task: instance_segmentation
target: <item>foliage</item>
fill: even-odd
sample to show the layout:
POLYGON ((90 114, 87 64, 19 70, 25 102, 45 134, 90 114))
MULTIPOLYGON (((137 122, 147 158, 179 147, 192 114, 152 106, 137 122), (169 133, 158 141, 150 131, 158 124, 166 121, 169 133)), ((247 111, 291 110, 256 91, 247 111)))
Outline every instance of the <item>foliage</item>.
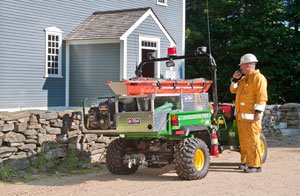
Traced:
MULTIPOLYGON (((255 0, 251 1, 241 0, 210 0, 208 3, 211 43, 211 51, 218 65, 218 80, 219 102, 231 102, 234 97, 229 91, 230 79, 234 71, 239 68, 237 65, 241 56, 246 53, 252 53, 256 55, 259 60, 257 67, 266 77, 268 81, 269 104, 273 103, 294 102, 300 102, 300 80, 298 76, 300 71, 300 39, 299 35, 300 23, 300 0, 255 0)), ((194 0, 187 0, 186 5, 187 9, 186 13, 187 17, 186 28, 186 54, 192 53, 195 48, 202 45, 209 46, 208 38, 207 17, 207 6, 206 1, 194 0)), ((201 77, 210 78, 210 74, 204 67, 208 62, 186 60, 186 78, 201 77)))
POLYGON ((46 170, 46 161, 47 163, 45 156, 45 145, 42 145, 40 152, 38 154, 37 158, 36 165, 35 165, 38 170, 42 172, 45 172, 46 170))
POLYGON ((0 166, 0 180, 5 181, 10 181, 13 171, 11 167, 7 166, 0 166))
POLYGON ((77 168, 78 164, 78 161, 77 154, 76 150, 70 150, 68 154, 67 155, 66 159, 60 162, 60 165, 59 163, 57 168, 56 166, 56 170, 61 171, 65 171, 63 172, 70 171, 71 171, 77 168))

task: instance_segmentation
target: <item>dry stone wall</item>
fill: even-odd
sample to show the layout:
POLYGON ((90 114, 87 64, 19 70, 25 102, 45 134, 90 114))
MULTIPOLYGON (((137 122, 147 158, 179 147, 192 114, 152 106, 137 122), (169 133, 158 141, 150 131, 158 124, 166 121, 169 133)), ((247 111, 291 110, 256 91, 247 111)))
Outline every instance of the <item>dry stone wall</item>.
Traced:
POLYGON ((300 104, 296 103, 286 103, 288 104, 280 105, 271 105, 267 106, 265 112, 264 111, 263 124, 263 130, 268 133, 275 133, 285 135, 290 135, 299 134, 300 132, 300 104))
MULTIPOLYGON (((114 138, 105 137, 94 134, 83 134, 80 128, 81 124, 81 113, 68 111, 57 112, 53 111, 29 110, 31 111, 9 112, 0 112, 0 166, 8 165, 16 169, 24 169, 36 164, 38 156, 43 153, 46 163, 50 165, 60 161, 64 161, 70 152, 76 152, 78 163, 82 163, 82 165, 88 165, 105 162, 105 150, 107 146, 114 138)), ((292 103, 287 104, 266 106, 263 119, 263 131, 269 133, 279 133, 285 135, 300 133, 300 104, 292 103)))
POLYGON ((95 134, 82 134, 80 129, 81 117, 81 113, 68 111, 58 112, 51 111, 31 110, 32 111, 9 112, 0 112, 0 165, 8 165, 16 169, 25 169, 35 164, 39 153, 43 152, 46 163, 50 165, 54 162, 63 161, 71 151, 75 151, 80 163, 85 164, 90 164, 99 163, 104 158, 105 148, 113 138, 98 136, 95 134))

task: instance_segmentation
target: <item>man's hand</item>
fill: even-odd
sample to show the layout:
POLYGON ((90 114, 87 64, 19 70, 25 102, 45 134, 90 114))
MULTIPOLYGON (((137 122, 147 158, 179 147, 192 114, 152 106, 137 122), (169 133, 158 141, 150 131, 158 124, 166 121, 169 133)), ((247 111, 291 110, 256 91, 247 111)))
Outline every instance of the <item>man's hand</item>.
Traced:
POLYGON ((235 71, 232 77, 232 82, 236 82, 242 77, 242 73, 238 70, 236 71, 235 71))
POLYGON ((262 112, 258 113, 260 112, 255 112, 254 115, 254 120, 257 121, 262 120, 263 113, 262 112))

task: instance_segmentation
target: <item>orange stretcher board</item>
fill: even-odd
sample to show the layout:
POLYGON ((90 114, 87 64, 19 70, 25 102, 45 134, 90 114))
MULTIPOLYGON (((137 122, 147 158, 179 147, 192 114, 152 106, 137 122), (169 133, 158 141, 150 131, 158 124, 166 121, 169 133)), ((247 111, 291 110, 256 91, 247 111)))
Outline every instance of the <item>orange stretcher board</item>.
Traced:
POLYGON ((203 78, 198 79, 182 80, 153 80, 144 78, 140 78, 136 80, 123 80, 119 82, 114 82, 108 81, 107 84, 116 95, 137 95, 160 94, 168 94, 189 93, 200 93, 207 92, 211 85, 213 81, 202 79, 203 78))

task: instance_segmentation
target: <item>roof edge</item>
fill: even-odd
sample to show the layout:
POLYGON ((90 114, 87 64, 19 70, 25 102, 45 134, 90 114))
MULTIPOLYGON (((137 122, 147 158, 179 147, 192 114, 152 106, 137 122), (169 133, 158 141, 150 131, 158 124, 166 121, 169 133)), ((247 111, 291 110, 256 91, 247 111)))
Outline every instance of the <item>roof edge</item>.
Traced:
POLYGON ((145 10, 146 11, 152 8, 150 7, 145 7, 143 8, 137 8, 129 9, 115 10, 101 11, 97 11, 92 14, 94 15, 101 14, 116 13, 128 12, 141 11, 145 10))
POLYGON ((175 47, 176 43, 174 39, 173 39, 161 22, 155 14, 151 8, 146 12, 131 26, 120 38, 120 40, 128 39, 127 38, 137 27, 138 26, 149 16, 153 17, 152 18, 169 41, 173 47, 174 45, 175 47))

